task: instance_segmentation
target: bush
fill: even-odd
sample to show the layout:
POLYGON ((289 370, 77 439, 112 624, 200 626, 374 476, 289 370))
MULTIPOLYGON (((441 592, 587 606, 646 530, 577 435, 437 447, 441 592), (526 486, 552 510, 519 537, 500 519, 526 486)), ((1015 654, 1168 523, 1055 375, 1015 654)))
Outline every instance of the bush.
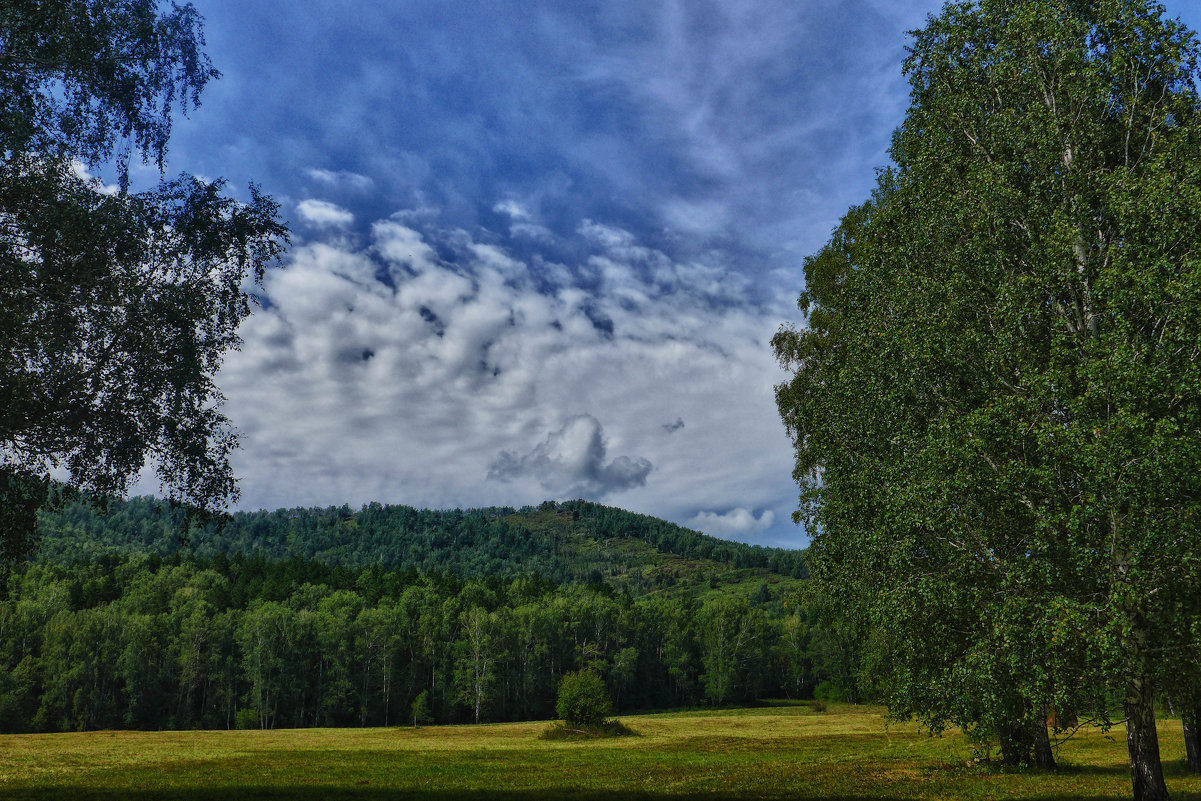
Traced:
POLYGON ((814 698, 819 701, 836 702, 841 702, 845 701, 846 695, 844 689, 838 684, 829 680, 823 680, 814 688, 814 698))
POLYGON ((625 736, 639 736, 637 732, 631 729, 618 720, 608 720, 599 725, 591 725, 579 727, 570 727, 560 723, 554 723, 540 734, 539 739, 546 740, 596 739, 625 736))
POLYGON ((413 727, 415 728, 422 724, 431 723, 433 719, 428 700, 428 690, 424 690, 417 695, 411 706, 411 713, 413 721, 413 727))
POLYGON ((612 710, 607 690, 599 676, 587 669, 565 675, 560 683, 556 708, 557 714, 569 727, 601 726, 612 710))

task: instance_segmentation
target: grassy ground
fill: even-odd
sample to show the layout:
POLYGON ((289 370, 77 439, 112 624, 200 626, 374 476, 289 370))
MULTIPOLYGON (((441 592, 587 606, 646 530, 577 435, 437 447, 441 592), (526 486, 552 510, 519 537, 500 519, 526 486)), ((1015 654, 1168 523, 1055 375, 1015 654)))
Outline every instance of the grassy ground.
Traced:
MULTIPOLYGON (((973 748, 955 733, 932 739, 908 725, 886 727, 880 709, 832 705, 824 714, 805 706, 787 705, 752 709, 623 717, 641 736, 589 742, 547 742, 538 738, 546 723, 392 729, 348 729, 159 733, 113 732, 0 736, 0 799, 242 799, 275 798, 324 799, 559 799, 696 798, 712 800, 801 798, 844 799, 1124 799, 1130 795, 1123 730, 1084 733, 1061 747, 1058 756, 1063 768, 1052 774, 1008 772, 969 763, 973 748)), ((1166 720, 1159 731, 1172 798, 1201 800, 1201 779, 1184 774, 1179 722, 1166 720)))

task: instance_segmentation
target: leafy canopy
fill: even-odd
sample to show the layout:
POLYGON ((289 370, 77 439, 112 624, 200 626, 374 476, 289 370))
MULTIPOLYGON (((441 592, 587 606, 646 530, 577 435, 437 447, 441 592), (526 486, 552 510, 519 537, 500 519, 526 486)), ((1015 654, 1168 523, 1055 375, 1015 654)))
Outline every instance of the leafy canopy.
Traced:
POLYGON ((1131 710, 1150 711, 1155 655, 1182 646, 1195 615, 1201 505, 1201 132, 1197 91, 1198 45, 1194 35, 1147 0, 983 0, 950 3, 916 35, 905 67, 912 104, 891 145, 893 167, 881 172, 872 198, 847 213, 828 245, 805 264, 807 328, 780 330, 773 345, 792 377, 776 391, 779 409, 795 445, 802 503, 798 515, 812 533, 811 566, 873 644, 865 661, 898 716, 918 716, 935 728, 952 722, 991 736, 1041 722, 1048 706, 1107 720, 1106 691, 1117 691, 1131 710))
POLYGON ((287 231, 277 219, 277 204, 251 186, 249 203, 226 196, 223 183, 182 176, 145 192, 129 192, 129 161, 133 153, 164 168, 173 111, 194 108, 205 84, 218 75, 203 52, 202 22, 192 5, 161 10, 155 0, 5 0, 0 11, 0 558, 23 555, 53 470, 66 471, 69 486, 99 494, 122 493, 149 459, 171 498, 209 507, 237 494, 227 459, 237 440, 220 409, 223 398, 212 380, 226 351, 238 345, 236 326, 250 311, 247 279, 257 281, 287 243, 287 231), (87 178, 86 167, 101 167, 115 159, 119 189, 112 191, 87 178))

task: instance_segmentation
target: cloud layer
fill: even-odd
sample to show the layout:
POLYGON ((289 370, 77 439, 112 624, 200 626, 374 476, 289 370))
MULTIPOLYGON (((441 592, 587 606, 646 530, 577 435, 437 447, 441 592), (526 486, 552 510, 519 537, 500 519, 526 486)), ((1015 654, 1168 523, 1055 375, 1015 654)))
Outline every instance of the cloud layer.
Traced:
POLYGON ((492 4, 360 2, 352 15, 336 0, 310 0, 302 9, 281 4, 201 0, 212 56, 225 77, 210 87, 192 125, 179 125, 172 150, 203 173, 253 179, 294 198, 322 197, 368 222, 400 208, 435 205, 448 225, 499 230, 503 221, 528 241, 546 242, 549 232, 565 239, 583 219, 604 220, 674 253, 723 247, 736 257, 738 272, 760 275, 793 268, 822 241, 846 207, 867 195, 907 96, 899 70, 907 31, 941 0, 897 4, 879 0, 821 0, 792 4, 748 0, 644 3, 501 0, 492 4))
MULTIPOLYGON (((226 177, 235 188, 255 181, 276 198, 293 225, 295 246, 286 270, 268 275, 268 305, 246 322, 244 344, 219 377, 245 441, 237 457, 246 507, 380 501, 439 506, 528 503, 576 492, 693 525, 722 536, 799 544, 804 538, 788 520, 796 501, 788 443, 774 408, 771 386, 782 378, 767 345, 778 324, 794 318, 803 258, 821 246, 847 207, 866 199, 909 98, 901 68, 907 37, 943 0, 809 0, 799 3, 747 0, 413 2, 310 2, 195 0, 221 80, 208 85, 202 106, 173 127, 171 170, 226 177)), ((1201 4, 1167 0, 1168 12, 1201 26, 1201 4)), ((155 183, 157 170, 134 167, 134 182, 155 183)))
MULTIPOLYGON (((500 234, 442 226, 430 211, 411 210, 374 222, 366 238, 308 242, 295 248, 285 269, 269 272, 264 289, 269 302, 243 325, 244 348, 230 356, 218 380, 228 395, 227 411, 244 438, 236 462, 247 507, 375 501, 429 506, 536 503, 549 497, 591 497, 684 522, 703 512, 750 505, 786 510, 792 500, 789 449, 772 402, 772 385, 782 378, 767 344, 788 306, 754 302, 741 276, 707 259, 681 261, 641 244, 629 231, 591 221, 580 226, 589 253, 576 265, 553 264, 538 255, 517 259, 500 234)), ((714 517, 713 533, 746 538, 762 534, 769 526, 734 528, 714 517)), ((767 538, 788 539, 786 528, 767 538)))

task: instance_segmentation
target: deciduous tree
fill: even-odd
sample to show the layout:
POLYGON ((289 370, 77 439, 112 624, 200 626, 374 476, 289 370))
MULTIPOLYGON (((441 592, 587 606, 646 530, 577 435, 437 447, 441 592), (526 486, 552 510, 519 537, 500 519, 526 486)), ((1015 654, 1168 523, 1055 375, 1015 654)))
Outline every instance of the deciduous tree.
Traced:
POLYGON ((212 508, 237 492, 227 458, 237 439, 220 409, 222 397, 213 380, 224 353, 238 344, 236 328, 251 308, 246 279, 258 279, 283 248, 288 234, 276 217, 277 204, 251 186, 247 203, 226 195, 223 184, 183 176, 142 192, 129 192, 129 160, 134 154, 164 169, 173 112, 195 107, 203 87, 218 75, 203 52, 202 22, 191 4, 161 10, 156 0, 8 0, 0 4, 0 556, 11 558, 25 554, 35 524, 34 512, 47 498, 52 470, 64 470, 70 486, 99 494, 123 492, 149 459, 171 498, 212 508), (118 187, 106 190, 85 171, 115 163, 118 187))
POLYGON ((1150 0, 980 0, 950 3, 917 34, 905 67, 913 99, 871 201, 850 211, 826 249, 806 263, 805 330, 782 329, 774 347, 794 377, 778 389, 778 405, 796 446, 801 511, 815 540, 810 563, 882 642, 867 658, 886 679, 890 700, 900 715, 977 727, 1045 755, 1045 710, 1089 715, 1107 724, 1106 690, 1123 698, 1135 798, 1166 799, 1154 721, 1156 655, 1179 644, 1180 620, 1197 587, 1201 504, 1201 109, 1195 83, 1200 52, 1195 37, 1150 0))

